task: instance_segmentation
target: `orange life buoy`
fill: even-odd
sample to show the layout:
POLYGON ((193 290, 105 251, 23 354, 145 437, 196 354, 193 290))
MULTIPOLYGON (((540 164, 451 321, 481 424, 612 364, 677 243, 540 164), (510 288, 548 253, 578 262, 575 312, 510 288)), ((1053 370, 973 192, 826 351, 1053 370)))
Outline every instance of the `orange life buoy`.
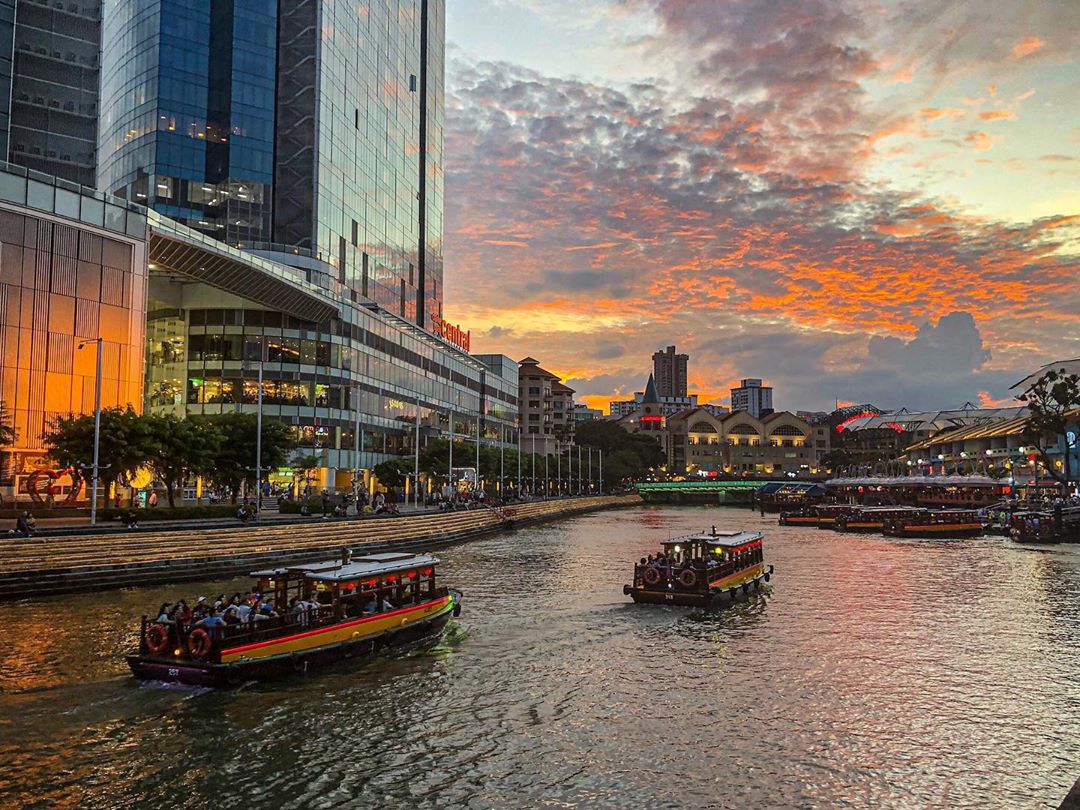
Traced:
POLYGON ((155 655, 159 655, 165 652, 168 647, 169 641, 169 634, 167 629, 161 624, 153 624, 147 630, 145 636, 146 645, 149 651, 155 655))
POLYGON ((684 588, 691 589, 696 587, 698 583, 698 575, 696 571, 687 567, 679 573, 679 582, 684 588))
POLYGON ((657 585, 661 580, 661 573, 659 569, 654 567, 647 567, 643 575, 644 582, 648 585, 653 586, 657 585))
POLYGON ((201 659, 205 658, 210 653, 212 646, 212 639, 205 629, 196 627, 189 635, 187 645, 189 651, 194 658, 201 659))

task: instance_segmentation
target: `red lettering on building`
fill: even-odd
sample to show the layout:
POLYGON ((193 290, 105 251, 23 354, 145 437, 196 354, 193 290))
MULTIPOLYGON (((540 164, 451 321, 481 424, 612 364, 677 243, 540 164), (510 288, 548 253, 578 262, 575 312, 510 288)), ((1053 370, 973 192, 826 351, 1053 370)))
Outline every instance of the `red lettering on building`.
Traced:
POLYGON ((471 331, 465 331, 458 326, 447 322, 442 318, 436 315, 432 315, 432 331, 437 336, 465 351, 469 353, 471 345, 471 331))

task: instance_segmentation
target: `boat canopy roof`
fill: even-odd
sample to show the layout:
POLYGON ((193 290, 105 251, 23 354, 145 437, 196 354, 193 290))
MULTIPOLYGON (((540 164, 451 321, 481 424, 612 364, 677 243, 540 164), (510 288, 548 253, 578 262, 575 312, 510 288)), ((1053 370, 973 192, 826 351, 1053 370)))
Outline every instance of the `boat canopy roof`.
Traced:
POLYGON ((419 567, 434 566, 440 561, 432 555, 398 554, 374 554, 356 558, 346 565, 341 565, 333 570, 320 570, 312 571, 307 574, 309 579, 316 579, 323 582, 343 582, 402 571, 419 567))
POLYGON ((661 545, 665 547, 692 542, 705 542, 711 546, 722 547, 734 547, 761 540, 763 536, 761 532, 743 530, 719 531, 713 529, 712 531, 688 535, 666 541, 661 545))
POLYGON ((421 566, 431 566, 439 562, 435 556, 409 553, 395 553, 389 552, 353 557, 348 564, 343 564, 342 558, 255 571, 250 575, 259 578, 273 578, 287 575, 308 577, 325 581, 342 581, 398 571, 421 566))

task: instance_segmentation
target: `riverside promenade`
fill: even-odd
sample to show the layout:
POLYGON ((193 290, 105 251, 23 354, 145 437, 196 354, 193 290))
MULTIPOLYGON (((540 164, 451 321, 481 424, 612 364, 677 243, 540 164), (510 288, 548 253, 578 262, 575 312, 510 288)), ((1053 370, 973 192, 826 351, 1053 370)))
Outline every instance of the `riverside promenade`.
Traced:
POLYGON ((189 528, 173 531, 95 534, 64 537, 0 537, 0 600, 4 600, 246 574, 254 569, 332 557, 347 547, 360 554, 379 551, 428 549, 492 532, 591 511, 640 504, 642 498, 635 494, 531 501, 500 508, 483 507, 447 513, 431 512, 391 518, 314 519, 303 523, 278 523, 228 528, 189 528))

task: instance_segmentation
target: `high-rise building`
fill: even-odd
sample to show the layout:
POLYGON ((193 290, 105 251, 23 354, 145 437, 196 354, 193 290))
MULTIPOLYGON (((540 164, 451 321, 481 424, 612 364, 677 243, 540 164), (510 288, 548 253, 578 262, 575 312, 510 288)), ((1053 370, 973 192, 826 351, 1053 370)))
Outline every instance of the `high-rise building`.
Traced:
POLYGON ((90 187, 95 186, 99 84, 99 68, 101 0, 0 0, 0 133, 7 161, 90 187))
POLYGON ((103 31, 98 187, 154 209, 215 238, 301 268, 309 279, 336 297, 371 302, 428 330, 442 315, 442 243, 444 67, 444 0, 382 0, 357 7, 331 0, 153 0, 109 0, 103 31))
POLYGON ((669 346, 653 354, 653 375, 656 385, 658 397, 678 398, 687 396, 687 366, 689 358, 687 354, 676 354, 676 346, 669 346))
POLYGON ((742 411, 748 413, 755 418, 761 418, 773 412, 773 388, 763 385, 761 379, 742 379, 739 387, 731 389, 731 413, 742 411))

